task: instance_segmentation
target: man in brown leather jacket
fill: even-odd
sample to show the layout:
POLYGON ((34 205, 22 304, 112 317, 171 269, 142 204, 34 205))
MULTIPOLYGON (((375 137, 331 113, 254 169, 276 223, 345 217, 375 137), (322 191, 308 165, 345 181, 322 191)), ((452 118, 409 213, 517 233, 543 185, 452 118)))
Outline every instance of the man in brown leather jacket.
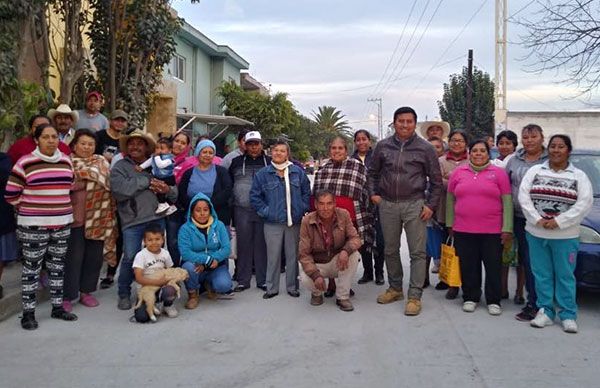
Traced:
POLYGON ((368 186, 372 202, 379 206, 380 216, 385 244, 384 253, 390 287, 376 299, 378 303, 385 304, 403 299, 403 271, 399 253, 402 228, 406 231, 410 257, 410 282, 408 292, 408 300, 405 307, 405 315, 418 315, 421 310, 421 300, 422 290, 427 270, 426 265, 426 224, 435 211, 442 192, 442 179, 438 160, 434 147, 415 133, 417 118, 416 112, 411 107, 401 107, 394 112, 394 122, 395 134, 379 142, 374 150, 371 164, 368 170, 368 186), (428 186, 430 195, 425 199, 425 192, 428 186))
POLYGON ((311 291, 311 305, 317 306, 323 304, 323 293, 326 289, 325 278, 336 278, 336 303, 342 311, 353 311, 353 306, 349 299, 351 283, 355 276, 360 256, 358 250, 363 243, 352 223, 349 213, 344 209, 336 208, 334 194, 326 189, 315 194, 315 201, 316 211, 309 213, 303 218, 300 231, 299 256, 301 267, 300 279, 303 286, 311 291))

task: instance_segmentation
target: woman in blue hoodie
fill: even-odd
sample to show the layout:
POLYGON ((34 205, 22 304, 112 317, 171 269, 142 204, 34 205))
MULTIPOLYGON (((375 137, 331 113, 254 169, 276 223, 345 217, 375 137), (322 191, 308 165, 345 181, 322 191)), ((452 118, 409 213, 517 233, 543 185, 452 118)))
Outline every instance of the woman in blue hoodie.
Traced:
POLYGON ((185 309, 195 309, 199 304, 199 286, 206 284, 208 289, 218 293, 228 293, 232 287, 232 283, 227 264, 230 253, 230 240, 225 226, 218 218, 215 210, 209 198, 201 192, 193 197, 190 204, 185 224, 179 229, 178 242, 179 249, 183 263, 182 267, 188 271, 189 275, 186 285, 189 295, 185 309))

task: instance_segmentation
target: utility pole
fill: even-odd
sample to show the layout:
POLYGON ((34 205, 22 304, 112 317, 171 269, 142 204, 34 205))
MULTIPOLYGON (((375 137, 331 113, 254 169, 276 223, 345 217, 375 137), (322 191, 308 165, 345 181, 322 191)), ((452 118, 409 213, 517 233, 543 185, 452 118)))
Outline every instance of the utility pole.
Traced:
POLYGON ((495 13, 495 77, 495 130, 498 132, 507 128, 507 115, 506 92, 506 67, 507 34, 508 0, 496 0, 495 13))
POLYGON ((375 102, 378 106, 378 135, 378 141, 382 139, 383 138, 382 117, 382 99, 380 98, 370 98, 366 100, 370 102, 375 102))
POLYGON ((465 129, 467 133, 471 134, 472 128, 472 119, 473 103, 472 99, 473 89, 473 50, 469 48, 468 53, 468 68, 467 79, 466 102, 466 120, 465 129))

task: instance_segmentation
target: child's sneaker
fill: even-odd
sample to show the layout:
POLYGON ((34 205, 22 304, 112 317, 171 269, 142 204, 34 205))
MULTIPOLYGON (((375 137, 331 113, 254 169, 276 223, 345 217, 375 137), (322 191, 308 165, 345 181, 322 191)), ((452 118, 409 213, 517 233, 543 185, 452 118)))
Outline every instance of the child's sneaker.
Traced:
POLYGON ((166 214, 167 216, 172 214, 178 211, 177 207, 174 205, 170 205, 166 212, 166 214))
POLYGON ((166 314, 169 318, 174 318, 178 316, 178 312, 174 305, 170 305, 172 306, 164 306, 163 309, 166 314))
POLYGON ((169 209, 170 205, 167 203, 159 203, 155 212, 157 214, 161 214, 165 212, 169 209))

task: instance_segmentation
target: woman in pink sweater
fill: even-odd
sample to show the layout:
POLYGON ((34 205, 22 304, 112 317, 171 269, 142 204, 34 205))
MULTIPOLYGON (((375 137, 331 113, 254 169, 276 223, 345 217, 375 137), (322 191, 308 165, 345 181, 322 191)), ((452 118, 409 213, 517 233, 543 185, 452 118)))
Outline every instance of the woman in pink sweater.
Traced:
POLYGON ((446 222, 450 235, 454 237, 456 252, 460 259, 463 297, 463 312, 473 312, 481 298, 482 261, 486 271, 485 288, 485 297, 490 315, 501 315, 501 260, 502 244, 512 239, 512 220, 513 214, 510 182, 506 173, 503 169, 490 164, 489 147, 484 140, 476 140, 469 145, 469 163, 455 169, 449 180, 447 193, 446 222))

